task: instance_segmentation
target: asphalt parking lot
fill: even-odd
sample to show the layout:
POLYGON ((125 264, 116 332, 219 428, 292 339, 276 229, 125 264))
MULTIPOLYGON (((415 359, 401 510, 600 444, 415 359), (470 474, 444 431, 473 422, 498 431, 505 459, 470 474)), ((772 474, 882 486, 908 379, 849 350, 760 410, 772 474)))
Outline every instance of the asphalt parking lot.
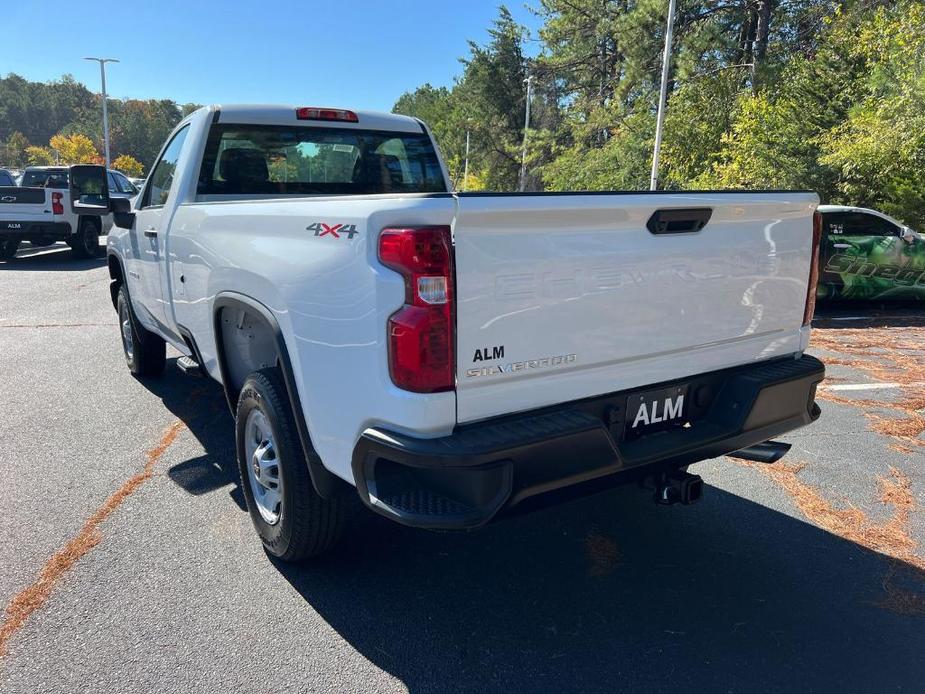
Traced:
POLYGON ((141 383, 124 368, 104 260, 74 261, 62 246, 22 252, 14 262, 0 263, 0 472, 0 600, 7 606, 0 629, 0 688, 3 692, 560 691, 921 691, 925 668, 925 327, 921 309, 826 308, 818 318, 813 351, 829 364, 820 422, 787 438, 794 450, 776 466, 713 459, 691 469, 707 481, 705 499, 693 507, 658 507, 639 489, 625 488, 506 521, 466 535, 412 531, 364 514, 334 554, 299 569, 272 563, 259 546, 237 486, 230 415, 216 383, 182 376, 171 363, 162 380, 141 383))

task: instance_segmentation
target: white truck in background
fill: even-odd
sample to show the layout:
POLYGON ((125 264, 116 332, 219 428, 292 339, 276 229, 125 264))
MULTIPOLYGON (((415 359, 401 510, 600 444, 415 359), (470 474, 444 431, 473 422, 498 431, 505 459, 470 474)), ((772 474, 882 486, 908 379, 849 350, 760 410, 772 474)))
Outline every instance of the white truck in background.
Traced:
MULTIPOLYGON (((71 207, 70 174, 74 167, 62 166, 27 167, 23 174, 21 185, 0 185, 0 260, 12 260, 23 241, 29 241, 31 245, 39 247, 52 245, 57 241, 64 241, 72 250, 73 255, 79 258, 91 258, 100 255, 99 236, 107 234, 112 225, 112 215, 106 211, 84 210, 83 214, 76 213, 71 207)), ((109 170, 106 183, 106 198, 131 198, 138 192, 123 174, 109 170)))
POLYGON ((813 422, 821 413, 813 399, 824 365, 806 354, 814 303, 819 233, 816 194, 805 192, 455 194, 433 141, 422 121, 397 115, 297 106, 211 106, 190 114, 171 134, 137 199, 101 201, 116 214, 107 245, 112 294, 128 368, 139 377, 156 377, 165 367, 165 342, 181 351, 180 368, 206 374, 221 383, 234 416, 241 484, 255 528, 269 553, 289 562, 317 554, 334 544, 348 507, 344 496, 357 493, 367 507, 400 523, 427 528, 470 528, 543 502, 631 481, 648 483, 660 503, 697 501, 703 484, 686 466, 724 453, 773 463, 789 446, 769 439, 813 422))

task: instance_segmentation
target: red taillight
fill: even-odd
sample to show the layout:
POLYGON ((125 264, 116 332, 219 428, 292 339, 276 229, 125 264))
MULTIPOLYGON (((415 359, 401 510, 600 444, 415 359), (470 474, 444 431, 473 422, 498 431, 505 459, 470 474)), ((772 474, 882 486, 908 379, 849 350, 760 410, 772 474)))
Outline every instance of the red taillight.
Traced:
POLYGON ((302 120, 311 120, 340 121, 358 123, 358 118, 357 114, 349 110, 312 107, 301 107, 296 110, 297 119, 302 120))
POLYGON ((64 214, 64 210, 62 202, 63 194, 59 192, 52 192, 52 212, 57 215, 64 214))
POLYGON ((815 212, 813 218, 812 250, 811 255, 811 262, 807 292, 803 320, 803 325, 806 326, 810 325, 814 314, 819 273, 819 258, 822 233, 822 216, 820 212, 815 212))
POLYGON ((405 280, 405 305, 390 317, 388 324, 390 373, 393 383, 403 389, 415 392, 434 392, 451 390, 455 387, 453 273, 453 257, 450 227, 446 226, 383 229, 379 238, 379 258, 384 265, 400 273, 405 280))

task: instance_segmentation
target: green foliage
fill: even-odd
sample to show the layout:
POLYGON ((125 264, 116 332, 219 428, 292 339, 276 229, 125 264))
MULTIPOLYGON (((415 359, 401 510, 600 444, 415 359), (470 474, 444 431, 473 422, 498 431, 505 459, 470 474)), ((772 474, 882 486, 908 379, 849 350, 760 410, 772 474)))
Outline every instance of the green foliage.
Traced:
MULTIPOLYGON (((109 100, 109 110, 112 157, 125 153, 132 156, 148 166, 152 164, 169 134, 185 114, 187 107, 180 108, 173 100, 109 100)), ((94 115, 94 132, 100 133, 98 111, 94 115)))
POLYGON ((0 161, 4 162, 11 166, 20 167, 25 166, 27 159, 27 150, 29 143, 28 139, 20 131, 14 131, 9 136, 4 143, 0 144, 0 161))
MULTIPOLYGON (((672 96, 666 116, 660 166, 660 178, 665 188, 688 188, 696 186, 701 175, 715 166, 718 160, 725 136, 732 129, 734 121, 734 105, 743 93, 741 68, 735 68, 722 71, 713 76, 693 79, 681 85, 672 96)), ((651 150, 646 155, 646 162, 650 165, 651 150)))
POLYGON ((436 88, 427 83, 413 91, 404 93, 394 105, 393 112, 418 118, 428 124, 447 163, 452 180, 460 181, 463 174, 465 151, 465 116, 457 105, 459 100, 445 87, 436 88))
POLYGON ((643 189, 648 187, 649 169, 655 118, 651 112, 642 109, 613 119, 618 124, 606 130, 606 138, 601 146, 588 146, 599 126, 594 123, 574 126, 573 132, 579 133, 575 144, 559 153, 553 161, 543 167, 543 179, 548 190, 612 190, 643 189))
POLYGON ((86 87, 67 75, 56 81, 45 83, 30 82, 15 74, 0 79, 0 139, 6 139, 14 132, 19 131, 32 143, 45 143, 86 112, 93 109, 96 98, 86 87))
MULTIPOLYGON (((55 135, 69 136, 80 135, 88 137, 98 152, 103 151, 100 98, 67 74, 59 80, 44 83, 30 82, 15 74, 0 79, 0 143, 0 164, 18 165, 29 163, 26 150, 30 143, 47 143, 55 135), (10 149, 10 140, 15 134, 14 148, 10 149)), ((123 100, 109 99, 107 103, 110 122, 111 155, 114 159, 124 153, 144 162, 153 162, 164 141, 179 120, 197 107, 194 103, 181 106, 170 100, 123 100)), ((32 159, 43 158, 33 150, 32 159)))
POLYGON ((463 119, 461 133, 466 131, 464 118, 474 118, 470 125, 471 135, 477 147, 480 175, 490 190, 514 190, 518 184, 520 169, 520 152, 524 126, 526 62, 522 49, 524 29, 514 21, 507 8, 502 5, 493 26, 489 31, 490 41, 485 47, 470 41, 470 56, 464 61, 465 73, 453 90, 455 99, 460 106, 456 110, 463 119))
POLYGON ((451 90, 424 85, 413 92, 402 94, 392 111, 422 118, 431 127, 446 161, 453 181, 460 187, 465 165, 466 131, 470 133, 470 190, 474 181, 493 190, 515 190, 519 179, 525 107, 524 81, 526 77, 527 61, 523 52, 524 29, 516 23, 506 7, 500 6, 498 16, 489 32, 490 40, 483 46, 470 41, 469 56, 463 60, 464 73, 451 90))
MULTIPOLYGON (((925 6, 917 0, 679 0, 676 21, 659 182, 666 188, 796 188, 817 190, 823 201, 873 206, 922 228, 925 220, 925 6)), ((525 35, 502 6, 487 46, 472 45, 462 73, 451 90, 425 86, 400 98, 395 111, 417 115, 432 126, 456 181, 461 177, 466 129, 473 134, 470 167, 490 190, 516 190, 523 130, 524 76, 533 74, 535 87, 527 149, 528 189, 570 190, 639 189, 648 187, 667 3, 663 0, 538 0, 540 54, 529 60, 523 51, 525 35)))
POLYGON ((845 40, 851 57, 865 64, 866 72, 858 98, 844 121, 820 136, 821 164, 830 167, 837 175, 837 197, 855 204, 876 207, 920 228, 925 222, 925 81, 925 8, 921 3, 907 2, 894 12, 882 7, 859 26, 857 41, 845 40))
POLYGON ((917 226, 925 222, 925 56, 925 10, 920 3, 910 0, 872 9, 863 6, 838 13, 825 23, 821 40, 814 55, 793 57, 782 71, 779 81, 756 94, 741 94, 734 106, 731 127, 721 135, 721 145, 701 174, 691 177, 691 187, 720 187, 803 188, 818 191, 823 201, 875 207, 917 226))

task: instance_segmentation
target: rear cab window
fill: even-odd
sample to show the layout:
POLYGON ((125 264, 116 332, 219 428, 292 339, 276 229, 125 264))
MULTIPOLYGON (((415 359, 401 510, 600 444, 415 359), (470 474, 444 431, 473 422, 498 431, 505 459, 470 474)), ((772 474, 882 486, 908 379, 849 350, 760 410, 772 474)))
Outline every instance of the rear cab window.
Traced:
POLYGON ((197 192, 200 196, 283 195, 332 195, 448 192, 437 154, 427 134, 309 126, 245 125, 220 124, 211 126, 198 181, 197 192))
POLYGON ((68 188, 68 174, 67 170, 28 170, 23 174, 22 187, 68 188))

